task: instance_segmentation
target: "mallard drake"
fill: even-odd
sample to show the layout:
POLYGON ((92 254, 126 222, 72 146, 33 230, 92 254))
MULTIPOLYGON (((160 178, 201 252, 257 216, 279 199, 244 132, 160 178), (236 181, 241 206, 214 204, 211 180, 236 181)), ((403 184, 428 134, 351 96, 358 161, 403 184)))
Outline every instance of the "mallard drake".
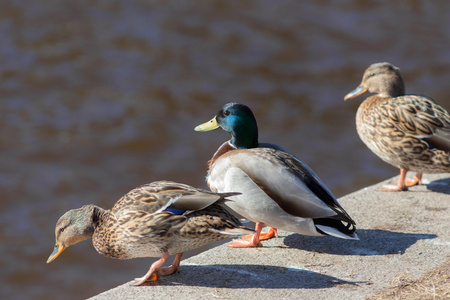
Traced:
POLYGON ((405 191, 410 186, 421 184, 422 173, 445 173, 450 172, 450 115, 445 109, 435 103, 433 99, 418 95, 405 95, 404 81, 398 67, 386 62, 373 64, 365 70, 361 84, 354 90, 345 96, 344 100, 351 99, 368 92, 376 94, 369 97, 359 106, 356 116, 356 124, 358 135, 368 148, 386 162, 400 169, 400 177, 397 184, 384 185, 380 190, 385 191, 405 191), (405 179, 408 171, 418 172, 413 179, 405 179))
POLYGON ((95 249, 104 256, 117 259, 128 259, 142 257, 162 257, 152 264, 148 272, 141 278, 136 279, 133 285, 141 285, 148 280, 157 280, 161 276, 168 275, 178 271, 183 252, 203 246, 211 242, 255 232, 250 229, 242 226, 239 220, 224 209, 218 204, 229 201, 225 198, 239 193, 214 193, 183 184, 167 181, 157 181, 134 189, 125 195, 115 204, 111 210, 106 210, 94 205, 88 205, 66 212, 58 221, 55 228, 56 244, 52 253, 46 263, 51 262, 67 248, 91 237, 95 249), (161 268, 171 254, 177 254, 171 267, 161 268))
POLYGON ((261 245, 260 241, 272 237, 277 234, 276 228, 311 236, 329 235, 346 239, 357 239, 355 223, 324 184, 310 168, 296 157, 277 145, 258 142, 258 133, 257 122, 250 108, 245 105, 237 103, 227 103, 213 119, 196 127, 195 131, 206 131, 221 128, 231 134, 231 139, 220 146, 208 163, 209 167, 207 178, 207 183, 212 191, 219 192, 237 191, 242 194, 229 198, 234 200, 224 204, 234 213, 256 223, 255 234, 244 239, 238 240, 228 246, 235 247, 255 247, 261 245), (263 225, 269 226, 269 232, 261 233, 263 225))

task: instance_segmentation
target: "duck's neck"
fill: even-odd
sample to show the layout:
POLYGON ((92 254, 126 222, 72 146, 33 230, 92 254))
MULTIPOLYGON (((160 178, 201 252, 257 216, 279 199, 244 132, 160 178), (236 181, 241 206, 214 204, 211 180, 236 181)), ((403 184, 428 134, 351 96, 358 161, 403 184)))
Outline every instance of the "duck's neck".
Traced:
POLYGON ((120 243, 117 238, 117 232, 118 224, 117 220, 113 215, 110 210, 106 210, 96 206, 92 205, 92 226, 93 230, 92 241, 93 245, 97 252, 107 257, 124 259, 127 258, 122 249, 120 243))
POLYGON ((81 208, 81 210, 83 210, 85 215, 88 216, 89 220, 87 225, 85 228, 85 234, 92 236, 94 234, 95 228, 97 228, 102 222, 103 217, 107 211, 107 210, 104 209, 95 205, 90 204, 92 205, 86 205, 81 208))
POLYGON ((405 94, 405 88, 403 79, 400 74, 400 76, 396 76, 389 79, 390 84, 383 85, 384 88, 378 93, 382 97, 391 97, 393 98, 406 95, 405 94))
POLYGON ((102 223, 104 215, 106 214, 107 210, 104 209, 100 207, 93 205, 94 206, 92 214, 92 223, 94 227, 94 228, 99 226, 102 223))
POLYGON ((233 135, 232 136, 229 142, 232 146, 238 149, 243 149, 254 148, 258 146, 258 132, 257 125, 255 124, 251 126, 242 127, 238 129, 231 133, 233 135))

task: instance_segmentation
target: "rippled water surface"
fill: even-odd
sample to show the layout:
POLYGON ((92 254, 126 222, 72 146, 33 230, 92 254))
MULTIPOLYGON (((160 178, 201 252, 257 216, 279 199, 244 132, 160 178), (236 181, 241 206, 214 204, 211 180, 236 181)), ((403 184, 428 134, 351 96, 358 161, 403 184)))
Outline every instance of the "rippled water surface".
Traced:
POLYGON ((205 188, 206 162, 221 143, 229 137, 225 132, 195 133, 193 127, 212 118, 222 105, 232 101, 243 102, 252 108, 259 123, 260 140, 280 144, 309 164, 336 195, 340 196, 397 174, 397 170, 382 162, 363 145, 355 132, 354 117, 361 98, 344 103, 343 96, 359 84, 364 69, 373 62, 389 61, 401 68, 406 82, 407 92, 429 95, 450 110, 450 1, 372 2, 358 1, 14 1, 2 0, 0 4, 0 181, 1 292, 2 299, 78 299, 88 297, 144 274, 151 260, 114 261, 98 255, 88 241, 66 250, 53 264, 44 264, 54 245, 54 227, 59 216, 69 209, 93 202, 108 209, 126 192, 141 184, 162 179, 174 180, 205 188))

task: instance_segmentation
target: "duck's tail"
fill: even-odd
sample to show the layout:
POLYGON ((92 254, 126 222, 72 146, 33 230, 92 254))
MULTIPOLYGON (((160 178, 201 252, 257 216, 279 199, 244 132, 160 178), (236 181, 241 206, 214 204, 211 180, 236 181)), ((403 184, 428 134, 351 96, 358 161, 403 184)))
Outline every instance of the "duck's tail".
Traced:
POLYGON ((317 219, 313 219, 316 228, 319 233, 332 236, 339 238, 346 239, 359 240, 359 239, 356 233, 356 228, 354 224, 349 223, 345 223, 340 220, 328 218, 321 218, 317 219))
POLYGON ((249 228, 242 226, 241 227, 233 228, 227 228, 222 230, 212 229, 210 230, 216 232, 217 232, 224 235, 235 236, 240 236, 244 235, 253 234, 255 233, 255 231, 249 228))

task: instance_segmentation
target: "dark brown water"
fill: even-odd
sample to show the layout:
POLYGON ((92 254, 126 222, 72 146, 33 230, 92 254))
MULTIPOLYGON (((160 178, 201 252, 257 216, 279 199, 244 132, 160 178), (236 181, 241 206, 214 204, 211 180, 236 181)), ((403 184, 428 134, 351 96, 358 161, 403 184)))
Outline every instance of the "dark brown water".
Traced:
POLYGON ((450 1, 372 2, 360 1, 28 1, 0 1, 0 186, 2 198, 0 205, 0 266, 2 299, 76 299, 85 298, 144 274, 151 260, 116 261, 101 257, 88 241, 71 248, 50 265, 44 264, 54 245, 54 226, 59 216, 69 209, 92 203, 108 208, 126 192, 141 184, 166 178, 204 188, 205 163, 228 135, 222 132, 195 133, 193 127, 212 118, 222 105, 230 101, 244 102, 252 108, 259 122, 261 140, 280 144, 309 164, 336 195, 340 196, 397 174, 397 170, 385 164, 366 148, 356 135, 354 116, 360 100, 344 103, 343 96, 359 84, 364 69, 373 62, 388 61, 402 68, 408 92, 430 95, 446 108, 450 109, 450 1))

